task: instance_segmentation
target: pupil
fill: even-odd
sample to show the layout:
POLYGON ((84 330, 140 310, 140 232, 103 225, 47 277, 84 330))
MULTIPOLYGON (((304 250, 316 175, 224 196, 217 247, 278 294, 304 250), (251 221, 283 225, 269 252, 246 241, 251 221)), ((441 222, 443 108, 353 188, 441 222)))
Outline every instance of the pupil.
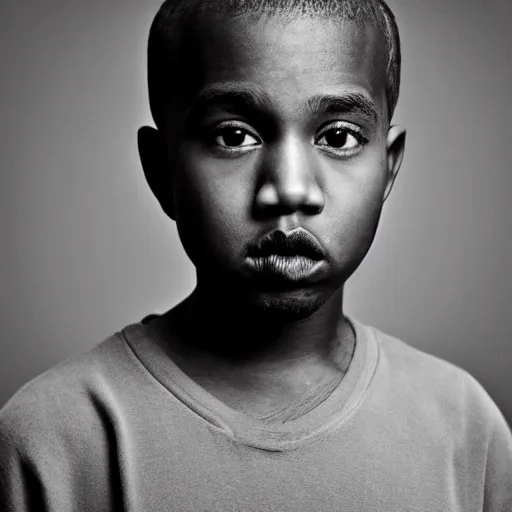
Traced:
POLYGON ((340 129, 336 129, 334 130, 330 130, 326 135, 326 141, 328 145, 332 147, 337 148, 343 147, 346 143, 347 139, 347 134, 344 130, 340 129))
POLYGON ((226 145, 231 147, 240 145, 244 142, 245 136, 245 132, 240 129, 228 129, 223 132, 223 138, 226 145))

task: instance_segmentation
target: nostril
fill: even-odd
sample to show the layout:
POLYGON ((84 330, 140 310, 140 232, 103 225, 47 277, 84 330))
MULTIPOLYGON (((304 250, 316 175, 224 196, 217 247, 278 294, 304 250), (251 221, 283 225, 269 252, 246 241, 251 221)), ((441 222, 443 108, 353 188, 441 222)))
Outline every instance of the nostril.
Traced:
POLYGON ((317 215, 324 209, 324 195, 318 183, 312 180, 296 181, 295 182, 280 180, 282 181, 269 181, 262 183, 256 193, 255 199, 253 203, 253 216, 257 218, 266 218, 292 214, 297 212, 301 212, 310 215, 317 215))
POLYGON ((323 210, 324 206, 323 204, 315 204, 311 203, 313 204, 305 204, 302 208, 302 209, 306 214, 311 215, 316 215, 320 214, 323 210))

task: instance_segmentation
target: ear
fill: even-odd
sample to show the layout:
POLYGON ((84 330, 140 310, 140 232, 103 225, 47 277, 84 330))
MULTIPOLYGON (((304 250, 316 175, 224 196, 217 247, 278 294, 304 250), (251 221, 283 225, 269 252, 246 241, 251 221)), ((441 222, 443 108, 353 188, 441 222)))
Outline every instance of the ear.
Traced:
POLYGON ((388 131, 386 146, 387 148, 387 169, 388 177, 383 199, 384 202, 391 191, 402 162, 405 148, 406 131, 399 126, 391 126, 388 131))
POLYGON ((172 166, 168 165, 165 147, 161 134, 157 129, 145 126, 138 129, 138 148, 141 161, 146 180, 151 190, 159 202, 163 210, 171 219, 175 220, 174 206, 172 184, 172 166))

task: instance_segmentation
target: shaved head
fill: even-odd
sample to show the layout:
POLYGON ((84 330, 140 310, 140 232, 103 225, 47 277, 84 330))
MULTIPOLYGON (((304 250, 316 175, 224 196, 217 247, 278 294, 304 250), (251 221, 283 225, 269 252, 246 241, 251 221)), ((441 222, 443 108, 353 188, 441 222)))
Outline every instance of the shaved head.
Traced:
POLYGON ((399 96, 401 59, 399 34, 394 15, 383 0, 225 0, 221 2, 217 0, 167 0, 162 4, 151 26, 148 45, 148 82, 151 111, 156 124, 160 125, 165 112, 169 94, 176 88, 176 84, 180 80, 179 63, 185 49, 183 43, 186 32, 200 21, 206 20, 214 15, 222 17, 261 16, 283 15, 291 18, 308 16, 324 18, 342 22, 347 21, 362 25, 372 25, 382 33, 385 41, 387 58, 386 75, 386 95, 389 120, 392 116, 399 96))

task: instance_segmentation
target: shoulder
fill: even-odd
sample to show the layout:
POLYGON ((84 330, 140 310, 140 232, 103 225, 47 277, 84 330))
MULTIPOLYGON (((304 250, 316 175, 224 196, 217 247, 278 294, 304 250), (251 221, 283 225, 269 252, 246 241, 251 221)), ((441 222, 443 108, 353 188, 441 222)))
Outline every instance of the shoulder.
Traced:
POLYGON ((93 432, 97 425, 97 412, 94 398, 102 388, 107 393, 111 381, 115 379, 123 365, 123 359, 127 358, 125 347, 120 333, 116 333, 88 351, 70 358, 66 360, 33 379, 16 392, 0 411, 0 436, 5 446, 12 445, 22 450, 40 449, 48 445, 47 441, 72 437, 75 433, 82 438, 88 431, 93 432))
POLYGON ((476 494, 481 490, 485 510, 502 511, 512 510, 512 433, 502 413, 482 385, 467 371, 454 364, 415 348, 400 340, 370 327, 367 332, 377 341, 379 358, 373 381, 375 399, 371 402, 383 418, 385 413, 403 437, 408 430, 410 438, 416 444, 424 442, 432 454, 449 453, 447 461, 454 465, 453 477, 457 478, 462 488, 469 484, 476 494))
POLYGON ((483 386, 467 371, 459 366, 416 348, 397 338, 384 333, 377 329, 370 327, 379 345, 379 361, 377 377, 395 393, 401 395, 403 399, 416 402, 416 409, 424 408, 428 413, 437 415, 442 420, 451 422, 454 428, 475 429, 480 436, 492 436, 492 431, 506 429, 506 423, 500 410, 483 386))
POLYGON ((9 510, 16 509, 25 501, 36 502, 41 506, 49 496, 55 509, 64 510, 72 503, 82 503, 87 510, 93 510, 110 500, 112 448, 116 446, 116 407, 120 407, 119 402, 120 390, 124 389, 137 370, 136 362, 131 357, 121 332, 108 338, 90 350, 70 358, 54 367, 27 383, 10 399, 0 411, 0 503, 6 503, 9 510), (95 492, 90 492, 92 484, 95 492))

